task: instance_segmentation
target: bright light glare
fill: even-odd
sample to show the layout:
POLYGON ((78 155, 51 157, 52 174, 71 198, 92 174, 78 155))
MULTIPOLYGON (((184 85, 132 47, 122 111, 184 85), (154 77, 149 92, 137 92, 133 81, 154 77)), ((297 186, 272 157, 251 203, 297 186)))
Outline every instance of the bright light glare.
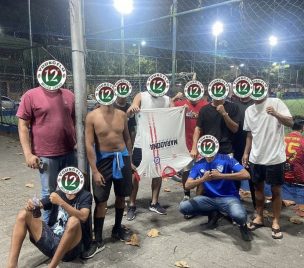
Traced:
POLYGON ((269 42, 270 46, 274 46, 277 45, 278 41, 277 37, 272 35, 272 36, 269 37, 269 42))
POLYGON ((144 40, 142 41, 141 42, 141 46, 145 46, 146 45, 146 41, 144 40))
POLYGON ((244 67, 245 65, 246 64, 242 63, 241 62, 240 67, 244 67))
POLYGON ((212 29, 212 34, 215 36, 217 36, 223 32, 223 24, 221 22, 217 21, 217 22, 213 24, 212 29))
POLYGON ((130 14, 133 10, 133 0, 114 0, 114 6, 117 11, 122 14, 130 14))
POLYGON ((286 60, 281 61, 282 64, 285 64, 286 62, 286 60))
POLYGON ((230 68, 234 68, 234 65, 231 65, 230 68))
POLYGON ((275 61, 272 65, 272 66, 276 66, 277 64, 275 61))

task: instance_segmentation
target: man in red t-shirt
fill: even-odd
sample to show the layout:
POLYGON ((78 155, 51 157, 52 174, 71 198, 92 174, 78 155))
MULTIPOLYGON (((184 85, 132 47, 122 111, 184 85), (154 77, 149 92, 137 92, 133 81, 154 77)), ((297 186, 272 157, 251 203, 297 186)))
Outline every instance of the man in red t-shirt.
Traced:
MULTIPOLYGON (((196 123, 200 109, 209 103, 204 99, 202 99, 198 101, 191 101, 184 97, 183 93, 179 92, 172 100, 174 102, 174 106, 178 107, 179 106, 186 106, 185 124, 186 144, 189 151, 190 152, 192 148, 193 136, 194 130, 196 126, 196 123)), ((188 177, 190 169, 191 169, 193 162, 192 162, 183 170, 182 181, 184 189, 184 195, 185 193, 184 199, 187 200, 190 198, 190 191, 185 190, 185 183, 188 177)))
POLYGON ((286 151, 285 177, 285 182, 292 183, 304 184, 304 138, 302 134, 304 130, 304 117, 300 116, 294 116, 294 123, 292 129, 293 131, 285 137, 286 148, 285 153, 286 151))
MULTIPOLYGON (((39 169, 42 189, 41 190, 41 197, 43 198, 56 190, 57 184, 57 177, 60 170, 68 166, 75 166, 76 164, 74 149, 76 143, 75 122, 74 94, 70 90, 66 89, 48 90, 41 87, 37 87, 29 90, 23 95, 17 112, 19 137, 27 165, 34 169, 39 169)), ((49 213, 44 212, 43 217, 46 223, 49 218, 49 213)))

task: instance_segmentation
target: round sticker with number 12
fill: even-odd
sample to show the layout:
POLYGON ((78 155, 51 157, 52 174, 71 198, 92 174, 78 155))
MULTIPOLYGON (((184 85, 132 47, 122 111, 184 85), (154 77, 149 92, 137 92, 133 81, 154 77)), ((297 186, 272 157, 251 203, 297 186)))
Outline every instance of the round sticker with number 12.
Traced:
POLYGON ((253 85, 253 90, 251 95, 249 96, 254 100, 261 100, 265 98, 267 96, 268 92, 268 86, 266 82, 264 80, 260 79, 254 79, 253 81, 252 79, 253 85))
POLYGON ((233 85, 232 84, 234 94, 240 98, 245 98, 250 96, 253 90, 253 83, 250 78, 249 78, 245 76, 240 76, 234 80, 233 85))
POLYGON ((214 136, 210 135, 204 135, 198 140, 197 147, 199 154, 203 156, 204 157, 212 157, 217 154, 217 153, 219 149, 219 143, 217 139, 214 136))
POLYGON ((95 93, 95 97, 98 102, 103 105, 110 105, 114 103, 117 97, 117 95, 114 89, 114 88, 113 84, 109 83, 102 83, 96 88, 95 93))
POLYGON ((227 82, 225 80, 221 79, 213 79, 208 86, 208 90, 209 96, 213 99, 218 100, 222 100, 226 98, 228 96, 229 92, 229 86, 227 82))
POLYGON ((191 101, 197 101, 201 99, 204 95, 204 86, 198 81, 189 81, 185 86, 184 90, 184 94, 188 100, 189 99, 191 101))
POLYGON ((75 194, 77 193, 83 188, 84 184, 84 176, 82 172, 78 169, 75 167, 66 167, 59 172, 57 179, 57 183, 60 190, 67 194, 75 194))
POLYGON ((131 93, 132 91, 132 87, 131 83, 127 80, 123 79, 119 80, 114 84, 114 89, 117 95, 118 96, 124 98, 128 97, 131 93))
POLYGON ((62 87, 66 80, 66 70, 64 66, 59 62, 55 60, 49 60, 44 62, 38 67, 37 74, 37 79, 41 87, 51 91, 56 90, 62 87))
POLYGON ((146 84, 147 90, 151 95, 155 97, 159 97, 163 96, 168 92, 169 88, 170 85, 169 80, 166 75, 159 73, 155 73, 149 77, 146 84))

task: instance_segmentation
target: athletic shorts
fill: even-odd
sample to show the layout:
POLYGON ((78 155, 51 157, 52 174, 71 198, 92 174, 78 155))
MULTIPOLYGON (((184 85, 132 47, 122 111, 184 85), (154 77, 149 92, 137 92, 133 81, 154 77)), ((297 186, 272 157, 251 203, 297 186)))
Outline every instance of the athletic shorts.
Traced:
POLYGON ((138 167, 140 164, 142 160, 142 149, 140 148, 134 147, 132 155, 132 163, 136 166, 134 167, 138 167))
MULTIPOLYGON (((42 253, 50 258, 54 256, 61 239, 61 237, 57 236, 52 230, 50 226, 48 226, 43 220, 42 225, 42 232, 41 237, 36 243, 34 240, 30 235, 30 240, 42 253)), ((62 260, 65 261, 71 261, 75 259, 81 255, 82 251, 82 243, 80 240, 80 243, 71 250, 65 254, 62 260)))
POLYGON ((93 190, 95 202, 98 203, 106 202, 108 199, 110 194, 112 183, 113 181, 115 195, 121 197, 126 197, 131 195, 132 189, 132 172, 130 158, 129 156, 123 156, 124 166, 121 171, 123 178, 119 179, 113 178, 113 157, 103 159, 97 163, 97 170, 101 173, 105 180, 105 186, 96 186, 94 179, 93 182, 93 190))
POLYGON ((262 165, 250 163, 251 178, 253 183, 256 184, 264 181, 268 184, 273 186, 276 185, 283 185, 284 181, 284 163, 282 163, 274 165, 262 165))

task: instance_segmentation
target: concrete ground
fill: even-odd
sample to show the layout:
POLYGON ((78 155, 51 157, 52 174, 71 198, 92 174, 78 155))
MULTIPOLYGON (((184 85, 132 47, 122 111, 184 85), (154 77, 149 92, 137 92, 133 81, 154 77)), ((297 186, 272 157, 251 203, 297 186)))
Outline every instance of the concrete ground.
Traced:
MULTIPOLYGON (((200 267, 277 267, 304 267, 304 233, 303 224, 297 225, 288 221, 289 217, 295 215, 291 208, 284 208, 281 225, 284 233, 284 240, 275 240, 271 239, 270 218, 265 218, 266 228, 262 228, 254 232, 254 239, 251 243, 242 241, 237 227, 225 220, 220 221, 219 227, 214 230, 206 230, 202 224, 206 222, 206 217, 199 217, 186 221, 178 211, 178 205, 183 195, 181 186, 172 180, 164 181, 160 197, 161 204, 167 207, 168 216, 154 214, 147 209, 151 193, 150 188, 150 181, 141 181, 138 199, 138 213, 135 221, 129 222, 124 219, 123 223, 136 232, 140 239, 140 247, 135 247, 119 242, 115 242, 110 239, 111 231, 114 220, 113 193, 109 203, 109 208, 105 223, 104 234, 106 249, 88 261, 78 259, 70 263, 60 263, 61 268, 96 267, 173 267, 176 261, 184 260, 191 268, 200 267), (160 230, 160 236, 155 238, 148 237, 147 233, 152 227, 160 230), (168 188, 172 192, 164 192, 164 188, 168 188)), ((8 256, 11 233, 17 211, 24 206, 26 200, 40 193, 40 185, 37 172, 26 167, 19 142, 15 137, 0 136, 0 268, 4 267, 8 256), (28 183, 33 184, 33 188, 25 187, 28 183), (3 180, 4 176, 11 179, 3 180)), ((19 267, 46 267, 49 260, 41 253, 26 239, 23 245, 19 261, 19 267)), ((252 212, 251 201, 247 199, 244 203, 250 216, 252 212)))

